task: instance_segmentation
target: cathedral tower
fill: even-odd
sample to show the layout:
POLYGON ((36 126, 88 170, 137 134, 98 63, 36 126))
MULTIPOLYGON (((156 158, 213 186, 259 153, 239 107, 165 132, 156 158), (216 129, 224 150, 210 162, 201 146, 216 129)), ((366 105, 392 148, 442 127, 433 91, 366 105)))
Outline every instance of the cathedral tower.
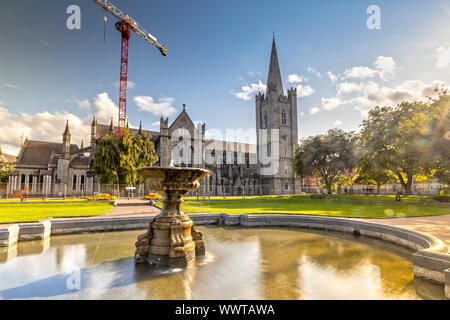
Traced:
POLYGON ((284 94, 281 73, 276 49, 275 39, 273 39, 268 75, 266 93, 258 93, 255 100, 256 106, 256 114, 258 174, 260 174, 261 194, 293 194, 296 192, 295 183, 295 175, 292 164, 294 157, 294 153, 298 143, 297 108, 297 95, 296 88, 290 88, 287 92, 287 96, 284 94), (263 135, 267 131, 267 140, 263 135), (270 163, 268 163, 268 157, 270 157, 270 163))

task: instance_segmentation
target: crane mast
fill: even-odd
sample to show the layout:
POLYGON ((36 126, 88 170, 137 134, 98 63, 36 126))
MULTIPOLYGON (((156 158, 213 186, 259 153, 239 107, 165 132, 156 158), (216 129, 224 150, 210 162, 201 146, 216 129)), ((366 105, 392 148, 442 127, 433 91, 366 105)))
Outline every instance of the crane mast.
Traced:
POLYGON ((120 10, 115 6, 111 4, 109 0, 92 0, 98 5, 110 13, 119 20, 116 24, 116 29, 122 34, 121 49, 120 87, 119 106, 118 131, 118 137, 120 137, 121 132, 121 128, 125 127, 127 119, 126 114, 127 89, 128 75, 128 60, 129 42, 131 31, 133 31, 155 47, 158 48, 163 56, 167 56, 167 48, 164 46, 158 43, 157 39, 132 18, 120 10))

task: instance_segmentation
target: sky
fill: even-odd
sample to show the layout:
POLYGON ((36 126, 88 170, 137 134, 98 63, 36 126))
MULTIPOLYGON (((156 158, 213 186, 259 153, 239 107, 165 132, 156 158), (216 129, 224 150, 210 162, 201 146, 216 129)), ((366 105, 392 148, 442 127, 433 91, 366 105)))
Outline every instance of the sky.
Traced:
MULTIPOLYGON (((273 33, 275 35, 284 88, 297 87, 299 137, 321 134, 334 127, 356 131, 369 110, 377 105, 395 105, 404 100, 420 100, 434 93, 433 89, 450 84, 450 0, 397 0, 301 1, 231 0, 227 1, 135 0, 110 0, 115 5, 135 19, 168 48, 168 57, 163 57, 157 49, 135 34, 131 36, 129 52, 129 84, 127 110, 130 126, 138 126, 141 119, 145 129, 158 130, 161 115, 174 121, 184 105, 192 120, 206 123, 207 135, 226 138, 226 129, 252 131, 255 127, 255 94, 265 90, 273 33), (367 28, 368 8, 375 4, 380 10, 380 29, 367 28)), ((63 0, 53 1, 18 0, 0 2, 0 145, 6 153, 17 154, 23 137, 47 141, 61 141, 66 121, 69 120, 73 143, 89 142, 90 124, 94 115, 103 123, 108 124, 112 116, 117 120, 117 106, 119 97, 120 35, 114 28, 115 18, 90 0, 63 0), (69 30, 66 25, 69 5, 78 5, 81 10, 81 30, 69 30)))

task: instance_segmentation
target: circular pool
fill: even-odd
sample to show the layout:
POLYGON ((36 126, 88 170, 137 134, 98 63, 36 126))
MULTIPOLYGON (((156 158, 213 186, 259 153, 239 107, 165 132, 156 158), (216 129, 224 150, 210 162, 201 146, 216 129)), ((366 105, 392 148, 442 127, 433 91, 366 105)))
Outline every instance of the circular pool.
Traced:
POLYGON ((414 278, 411 260, 411 251, 385 242, 363 237, 355 238, 348 234, 285 228, 244 228, 209 226, 197 228, 204 234, 206 246, 206 256, 196 261, 186 269, 153 268, 147 265, 135 265, 133 258, 135 238, 143 231, 132 231, 55 236, 45 241, 21 242, 14 247, 0 249, 0 299, 226 299, 445 299, 443 286, 414 278))

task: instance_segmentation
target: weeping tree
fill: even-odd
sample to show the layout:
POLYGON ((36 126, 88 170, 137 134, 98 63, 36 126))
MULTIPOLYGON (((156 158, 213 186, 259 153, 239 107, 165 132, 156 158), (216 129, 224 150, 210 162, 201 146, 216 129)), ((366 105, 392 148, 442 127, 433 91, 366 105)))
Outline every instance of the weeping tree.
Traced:
POLYGON ((294 160, 294 169, 298 176, 306 176, 308 175, 319 176, 322 182, 327 190, 328 194, 332 193, 333 184, 338 181, 338 176, 346 170, 350 170, 355 167, 357 163, 357 159, 354 148, 355 144, 355 139, 353 133, 347 133, 339 129, 331 129, 326 134, 310 137, 303 140, 296 152, 294 160))
POLYGON ((95 171, 100 177, 100 182, 107 184, 120 184, 133 185, 143 183, 145 179, 137 173, 137 169, 141 167, 154 165, 158 160, 154 145, 150 137, 144 133, 140 134, 132 134, 126 129, 124 129, 119 139, 108 135, 98 140, 97 145, 98 149, 94 157, 94 165, 95 171))

